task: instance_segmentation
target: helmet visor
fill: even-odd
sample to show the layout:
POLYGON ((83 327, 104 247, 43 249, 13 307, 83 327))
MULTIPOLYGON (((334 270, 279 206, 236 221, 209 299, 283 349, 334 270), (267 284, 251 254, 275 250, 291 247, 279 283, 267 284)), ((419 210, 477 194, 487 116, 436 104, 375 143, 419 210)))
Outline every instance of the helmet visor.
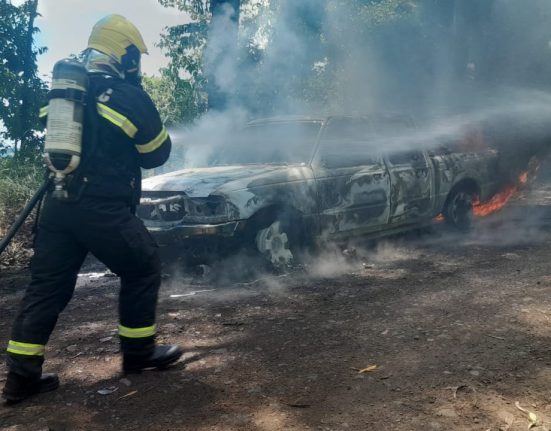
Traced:
POLYGON ((123 74, 121 70, 118 62, 112 57, 102 52, 98 51, 94 49, 87 49, 84 53, 84 64, 87 70, 91 73, 97 72, 98 73, 106 73, 117 76, 123 79, 123 74))

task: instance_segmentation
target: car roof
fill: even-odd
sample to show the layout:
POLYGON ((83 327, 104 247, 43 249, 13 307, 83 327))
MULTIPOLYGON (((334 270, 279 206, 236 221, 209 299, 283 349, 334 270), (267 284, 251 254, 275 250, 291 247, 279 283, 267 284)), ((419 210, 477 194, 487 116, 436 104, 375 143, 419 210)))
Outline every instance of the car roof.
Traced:
POLYGON ((274 123, 283 122, 326 122, 332 119, 369 119, 377 121, 384 120, 388 121, 395 120, 405 121, 413 123, 412 117, 406 114, 395 113, 391 112, 375 112, 377 113, 355 114, 345 114, 323 115, 296 115, 278 116, 255 119, 248 122, 247 125, 253 125, 274 123))
POLYGON ((247 123, 249 125, 263 124, 267 123, 288 122, 322 122, 327 120, 327 117, 319 116, 293 115, 295 116, 278 116, 262 118, 252 120, 247 123))

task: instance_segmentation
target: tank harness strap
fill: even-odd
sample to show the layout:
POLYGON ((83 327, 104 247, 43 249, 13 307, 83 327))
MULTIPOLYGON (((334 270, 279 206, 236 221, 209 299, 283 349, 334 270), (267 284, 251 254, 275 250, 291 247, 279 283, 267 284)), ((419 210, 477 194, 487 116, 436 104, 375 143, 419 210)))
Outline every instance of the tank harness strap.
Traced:
POLYGON ((64 99, 80 103, 85 105, 87 101, 86 92, 78 89, 72 88, 68 88, 64 89, 53 89, 48 92, 48 101, 52 99, 64 99))
POLYGON ((75 172, 70 175, 71 179, 70 181, 73 185, 72 192, 69 201, 78 202, 82 197, 88 185, 88 180, 86 173, 92 159, 98 153, 98 144, 99 134, 97 124, 98 114, 95 108, 96 102, 96 87, 91 79, 89 80, 88 87, 88 93, 84 93, 85 99, 83 103, 86 106, 85 111, 85 120, 87 127, 88 138, 86 142, 90 146, 85 149, 83 144, 83 150, 86 150, 86 156, 82 158, 80 165, 75 172))

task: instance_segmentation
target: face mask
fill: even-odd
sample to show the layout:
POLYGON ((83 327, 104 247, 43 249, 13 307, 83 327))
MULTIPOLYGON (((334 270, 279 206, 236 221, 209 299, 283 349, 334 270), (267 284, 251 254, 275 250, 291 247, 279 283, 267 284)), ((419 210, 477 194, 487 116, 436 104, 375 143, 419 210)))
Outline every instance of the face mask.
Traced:
POLYGON ((122 65, 125 72, 124 75, 125 75, 124 79, 129 83, 136 86, 141 87, 142 76, 141 71, 141 53, 133 44, 127 48, 127 52, 122 58, 122 65))
POLYGON ((109 56, 103 53, 93 49, 89 49, 84 52, 84 63, 87 70, 91 73, 103 73, 121 78, 124 77, 123 76, 120 70, 120 67, 116 61, 109 56))
POLYGON ((126 72, 125 75, 125 81, 132 85, 133 85, 139 88, 142 88, 142 77, 141 72, 142 71, 138 70, 135 72, 126 72))

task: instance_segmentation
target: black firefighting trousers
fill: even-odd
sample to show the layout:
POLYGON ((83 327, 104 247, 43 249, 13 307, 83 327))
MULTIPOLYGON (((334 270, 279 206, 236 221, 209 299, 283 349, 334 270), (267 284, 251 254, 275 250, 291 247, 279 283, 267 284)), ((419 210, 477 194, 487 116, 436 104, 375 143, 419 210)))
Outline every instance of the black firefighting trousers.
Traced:
POLYGON ((8 365, 11 371, 30 378, 41 374, 45 348, 59 316, 73 295, 79 269, 89 251, 121 279, 119 303, 119 332, 122 353, 133 355, 148 355, 154 348, 156 306, 161 277, 161 267, 156 243, 139 219, 133 215, 130 206, 123 201, 84 196, 78 203, 63 202, 46 196, 35 240, 35 253, 31 263, 32 278, 23 299, 8 345, 8 365))

